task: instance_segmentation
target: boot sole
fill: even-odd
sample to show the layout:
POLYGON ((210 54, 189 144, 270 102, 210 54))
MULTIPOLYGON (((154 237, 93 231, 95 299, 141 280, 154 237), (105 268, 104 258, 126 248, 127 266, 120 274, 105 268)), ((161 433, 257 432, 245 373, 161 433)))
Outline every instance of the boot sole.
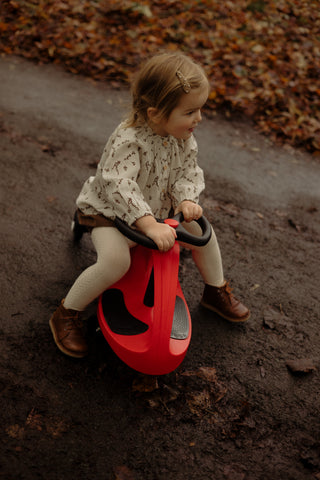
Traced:
POLYGON ((221 312, 216 309, 210 305, 205 303, 206 302, 201 301, 200 303, 203 307, 216 313, 221 317, 226 320, 233 323, 243 323, 250 319, 250 313, 245 317, 239 318, 241 319, 236 319, 231 317, 225 316, 227 315, 222 315, 221 312))
POLYGON ((49 321, 49 325, 54 339, 55 343, 61 352, 68 356, 75 358, 82 358, 86 356, 87 354, 87 352, 83 353, 79 353, 73 352, 65 348, 61 343, 57 337, 54 329, 52 325, 52 316, 49 321))

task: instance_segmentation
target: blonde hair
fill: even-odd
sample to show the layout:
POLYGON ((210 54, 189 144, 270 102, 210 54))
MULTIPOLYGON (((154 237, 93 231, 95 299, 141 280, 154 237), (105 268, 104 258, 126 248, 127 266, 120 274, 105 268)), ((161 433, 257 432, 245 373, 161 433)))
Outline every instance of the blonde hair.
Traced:
POLYGON ((132 99, 132 109, 126 122, 127 126, 136 126, 148 122, 148 107, 156 108, 163 118, 168 119, 171 113, 178 104, 183 94, 187 94, 193 89, 208 85, 208 80, 203 68, 186 55, 179 53, 162 53, 152 57, 144 63, 135 77, 131 87, 132 99))

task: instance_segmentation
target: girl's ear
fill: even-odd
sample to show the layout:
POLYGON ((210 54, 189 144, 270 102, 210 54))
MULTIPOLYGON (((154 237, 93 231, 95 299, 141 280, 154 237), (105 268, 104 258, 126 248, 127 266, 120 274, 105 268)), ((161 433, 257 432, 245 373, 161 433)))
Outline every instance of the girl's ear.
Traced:
POLYGON ((147 114, 148 118, 152 123, 157 124, 160 122, 161 118, 161 116, 158 110, 154 107, 149 107, 147 110, 147 114))

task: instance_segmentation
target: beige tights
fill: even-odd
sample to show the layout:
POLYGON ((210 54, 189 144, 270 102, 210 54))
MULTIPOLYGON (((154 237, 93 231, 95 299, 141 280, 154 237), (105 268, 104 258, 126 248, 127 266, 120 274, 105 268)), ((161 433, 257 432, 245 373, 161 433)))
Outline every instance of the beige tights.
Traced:
MULTIPOLYGON (((82 311, 105 290, 120 279, 126 273, 130 266, 130 248, 136 244, 129 240, 119 232, 116 228, 110 227, 97 227, 92 230, 92 240, 97 253, 97 259, 96 263, 84 270, 77 279, 66 296, 64 303, 65 308, 82 311)), ((220 286, 224 283, 224 279, 220 251, 216 237, 212 230, 212 236, 208 244, 203 247, 196 247, 185 244, 180 244, 184 247, 191 249, 193 258, 205 283, 211 285, 220 286)), ((192 234, 199 234, 199 228, 195 221, 184 225, 192 234)))

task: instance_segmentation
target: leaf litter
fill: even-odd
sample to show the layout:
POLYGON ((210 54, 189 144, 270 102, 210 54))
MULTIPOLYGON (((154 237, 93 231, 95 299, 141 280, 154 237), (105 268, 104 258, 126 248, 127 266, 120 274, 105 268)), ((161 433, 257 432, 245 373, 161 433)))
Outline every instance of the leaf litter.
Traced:
MULTIPOLYGON (((201 367, 196 370, 189 370, 180 372, 176 372, 173 376, 174 380, 173 383, 164 383, 162 379, 157 377, 140 375, 134 379, 132 386, 132 390, 137 393, 137 396, 145 402, 150 408, 157 409, 162 408, 170 414, 170 407, 183 403, 188 409, 191 414, 200 417, 205 417, 209 421, 215 421, 219 416, 217 405, 224 397, 229 389, 218 379, 215 367, 201 367), (189 379, 187 383, 184 380, 189 379)), ((167 376, 168 380, 173 377, 167 376)))
POLYGON ((284 141, 296 147, 306 148, 317 156, 320 150, 320 11, 318 0, 284 1, 229 0, 223 3, 217 0, 166 1, 102 0, 40 0, 2 0, 1 5, 0 28, 1 36, 0 51, 6 54, 20 55, 39 62, 52 62, 62 64, 68 71, 106 82, 115 87, 127 85, 141 60, 163 49, 174 51, 179 49, 192 56, 203 65, 210 80, 211 88, 207 105, 207 114, 214 114, 218 110, 224 111, 228 117, 238 112, 252 118, 259 130, 277 140, 284 141))

